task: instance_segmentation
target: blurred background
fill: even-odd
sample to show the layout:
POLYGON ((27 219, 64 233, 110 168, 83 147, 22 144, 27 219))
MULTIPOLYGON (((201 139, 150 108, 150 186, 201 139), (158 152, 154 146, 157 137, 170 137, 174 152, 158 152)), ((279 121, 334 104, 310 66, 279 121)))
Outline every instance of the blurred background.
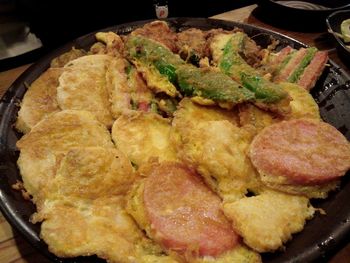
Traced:
POLYGON ((139 20, 152 19, 156 18, 155 5, 168 4, 168 17, 207 17, 233 9, 254 3, 254 0, 204 0, 200 1, 190 0, 144 0, 140 1, 130 0, 116 1, 98 0, 92 1, 70 0, 0 0, 0 72, 23 64, 32 62, 49 51, 71 40, 90 32, 100 29, 118 24, 139 20))

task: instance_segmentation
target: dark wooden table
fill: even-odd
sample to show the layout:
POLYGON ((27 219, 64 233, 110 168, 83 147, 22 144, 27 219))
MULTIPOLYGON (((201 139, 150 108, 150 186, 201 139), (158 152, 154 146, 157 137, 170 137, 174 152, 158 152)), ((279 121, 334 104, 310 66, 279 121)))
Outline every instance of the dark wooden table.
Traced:
MULTIPOLYGON (((250 6, 234 10, 214 16, 213 18, 247 23, 274 30, 294 38, 310 45, 316 46, 321 49, 328 49, 330 57, 333 60, 349 73, 350 73, 350 69, 343 64, 339 58, 336 51, 330 42, 326 35, 326 32, 316 33, 303 33, 290 31, 275 27, 264 23, 258 19, 252 14, 257 5, 252 5, 250 6)), ((5 263, 14 262, 18 263, 22 262, 35 263, 44 263, 49 261, 45 258, 28 243, 17 231, 12 228, 0 213, 0 263, 5 263)), ((20 67, 3 72, 0 72, 0 98, 16 78, 30 66, 28 64, 20 67)), ((331 259, 330 263, 346 263, 350 262, 350 243, 331 259)))

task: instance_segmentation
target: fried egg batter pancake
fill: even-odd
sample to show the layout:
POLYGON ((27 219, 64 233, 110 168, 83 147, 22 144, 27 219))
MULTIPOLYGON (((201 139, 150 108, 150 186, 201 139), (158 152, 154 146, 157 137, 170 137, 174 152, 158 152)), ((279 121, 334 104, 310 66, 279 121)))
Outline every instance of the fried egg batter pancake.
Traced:
POLYGON ((68 257, 96 255, 110 262, 151 262, 146 259, 151 258, 154 262, 176 262, 161 254, 160 249, 149 240, 144 237, 131 218, 123 209, 125 201, 124 196, 135 177, 130 161, 120 152, 113 148, 91 147, 81 147, 70 150, 62 161, 55 176, 44 189, 44 195, 45 199, 38 212, 33 218, 34 222, 42 221, 41 236, 49 246, 50 251, 61 257, 68 257))
POLYGON ((107 55, 87 55, 74 60, 64 66, 64 71, 59 79, 59 85, 57 89, 57 98, 60 108, 64 109, 79 110, 87 110, 94 114, 98 120, 108 127, 112 127, 113 120, 110 109, 109 95, 106 86, 106 71, 108 66, 112 59, 112 57, 107 55))
POLYGON ((236 202, 224 204, 224 214, 233 221, 234 229, 242 236, 245 243, 250 247, 259 252, 264 252, 273 251, 284 245, 282 244, 291 238, 292 234, 302 230, 307 219, 311 219, 315 210, 309 203, 308 199, 304 197, 291 195, 273 191, 266 191, 259 195, 241 199, 236 202))
POLYGON ((178 156, 198 171, 213 190, 219 194, 225 201, 234 200, 244 197, 248 189, 254 191, 258 191, 259 185, 257 178, 256 172, 246 154, 250 140, 250 135, 242 129, 238 128, 225 120, 220 121, 213 121, 201 122, 195 127, 182 128, 180 132, 181 140, 182 144, 178 147, 178 156))
POLYGON ((141 112, 120 116, 115 122, 112 129, 112 137, 117 148, 125 154, 132 162, 138 166, 146 163, 152 157, 161 160, 173 161, 177 159, 175 148, 171 139, 173 131, 169 122, 169 121, 154 113, 144 113, 141 112))
POLYGON ((302 87, 296 84, 290 83, 286 83, 282 82, 280 84, 283 89, 288 92, 292 99, 290 103, 291 108, 291 112, 288 117, 289 119, 306 118, 310 118, 318 120, 321 120, 319 111, 319 107, 309 92, 302 87))
POLYGON ((177 144, 177 157, 196 169, 203 177, 212 190, 219 194, 225 200, 235 200, 243 197, 247 190, 259 191, 260 185, 256 172, 247 156, 247 150, 251 140, 251 134, 242 128, 237 127, 238 119, 237 113, 233 110, 229 111, 213 107, 206 107, 198 105, 185 98, 180 103, 179 108, 174 115, 173 126, 178 133, 180 143, 177 144))
POLYGON ((166 263, 176 263, 176 260, 163 254, 160 248, 148 239, 143 236, 143 234, 135 224, 132 218, 127 214, 122 206, 123 201, 121 197, 116 197, 105 199, 101 198, 91 202, 87 202, 74 200, 74 204, 65 205, 61 203, 52 204, 51 210, 47 211, 42 226, 41 236, 49 245, 49 250, 57 255, 61 257, 90 256, 95 254, 99 257, 113 263, 132 263, 136 262, 145 263, 151 263, 155 262, 166 263))
POLYGON ((24 133, 28 133, 32 128, 36 124, 42 119, 51 113, 55 112, 60 111, 56 97, 58 84, 58 79, 62 72, 62 69, 58 68, 50 68, 41 75, 41 76, 32 83, 23 98, 16 123, 16 129, 24 133))
POLYGON ((34 198, 36 202, 38 195, 42 189, 54 176, 61 159, 71 148, 79 146, 99 146, 107 148, 113 148, 114 146, 109 133, 105 126, 98 122, 92 114, 86 111, 65 110, 60 112, 54 113, 50 115, 35 125, 31 131, 20 139, 16 144, 20 152, 19 158, 17 162, 21 173, 25 188, 34 198))
POLYGON ((67 153, 62 161, 54 179, 52 181, 50 188, 50 192, 46 193, 50 196, 57 194, 63 196, 77 197, 93 199, 104 196, 108 197, 112 195, 125 194, 134 181, 135 177, 133 169, 129 160, 120 152, 114 148, 90 147, 78 147, 72 149, 67 153))

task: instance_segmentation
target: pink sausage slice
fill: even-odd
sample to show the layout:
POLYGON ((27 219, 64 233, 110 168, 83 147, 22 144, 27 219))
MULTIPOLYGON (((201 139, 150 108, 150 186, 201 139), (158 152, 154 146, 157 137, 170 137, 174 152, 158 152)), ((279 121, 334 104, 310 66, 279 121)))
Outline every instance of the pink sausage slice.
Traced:
POLYGON ((146 179, 144 189, 144 202, 146 214, 151 223, 151 227, 155 237, 165 248, 176 251, 182 254, 188 254, 204 256, 217 256, 226 251, 234 248, 238 241, 238 236, 233 230, 230 223, 226 218, 220 208, 221 201, 218 196, 211 192, 196 174, 181 164, 169 163, 155 165, 146 179))
POLYGON ((316 82, 322 73, 325 67, 328 60, 328 53, 325 51, 318 51, 310 63, 305 69, 298 82, 298 84, 308 90, 310 90, 314 87, 316 82))
POLYGON ((249 155, 253 164, 261 174, 272 176, 281 176, 288 180, 286 182, 297 185, 316 185, 326 183, 343 176, 350 167, 350 145, 346 138, 336 129, 327 123, 304 119, 285 121, 270 126, 265 129, 255 137, 250 147, 249 155))

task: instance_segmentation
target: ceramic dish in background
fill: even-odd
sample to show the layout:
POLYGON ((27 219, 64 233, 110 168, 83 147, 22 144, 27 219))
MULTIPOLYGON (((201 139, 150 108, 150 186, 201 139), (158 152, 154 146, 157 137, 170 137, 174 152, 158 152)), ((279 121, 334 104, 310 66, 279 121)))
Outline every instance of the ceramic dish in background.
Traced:
MULTIPOLYGON (((20 193, 12 189, 11 185, 21 178, 17 166, 18 151, 16 147, 16 142, 22 135, 15 130, 13 124, 16 120, 19 104, 26 90, 26 86, 30 84, 48 68, 52 59, 69 50, 72 46, 88 50, 95 41, 95 31, 77 39, 59 49, 52 52, 38 61, 25 71, 11 86, 0 101, 0 208, 7 219, 18 231, 24 235, 31 244, 54 262, 105 262, 94 257, 67 259, 61 259, 50 253, 46 245, 40 238, 40 225, 30 223, 29 218, 35 211, 35 207, 31 202, 24 200, 20 193)), ((274 253, 267 253, 263 255, 263 263, 308 262, 324 262, 347 244, 350 231, 350 206, 347 205, 350 198, 350 174, 349 173, 343 179, 339 190, 330 194, 329 198, 325 200, 312 200, 313 206, 326 210, 327 216, 317 213, 314 219, 307 222, 303 231, 294 235, 292 240, 287 243, 285 251, 278 251, 274 253)), ((326 68, 312 92, 313 97, 319 105, 322 118, 340 131, 350 140, 350 113, 349 109, 350 101, 350 76, 337 65, 330 60, 330 66, 326 68)), ((289 45, 294 48, 298 49, 306 46, 298 41, 281 34, 247 24, 204 18, 174 18, 166 20, 177 32, 192 27, 207 30, 215 28, 232 29, 237 26, 242 29, 259 44, 266 47, 271 40, 271 36, 280 42, 279 49, 289 45)), ((140 21, 116 26, 100 31, 113 31, 119 34, 126 34, 150 21, 140 21)))
POLYGON ((349 9, 345 10, 337 11, 331 14, 327 17, 326 22, 328 29, 328 30, 334 37, 337 42, 337 49, 340 57, 344 62, 346 64, 350 67, 350 43, 345 43, 337 34, 337 33, 341 33, 341 31, 340 27, 342 22, 347 19, 350 19, 350 6, 349 9))
POLYGON ((303 32, 318 32, 326 30, 326 27, 323 21, 332 13, 339 10, 350 9, 350 4, 349 0, 276 0, 258 0, 257 3, 259 7, 256 13, 259 17, 259 19, 275 26, 303 32))

